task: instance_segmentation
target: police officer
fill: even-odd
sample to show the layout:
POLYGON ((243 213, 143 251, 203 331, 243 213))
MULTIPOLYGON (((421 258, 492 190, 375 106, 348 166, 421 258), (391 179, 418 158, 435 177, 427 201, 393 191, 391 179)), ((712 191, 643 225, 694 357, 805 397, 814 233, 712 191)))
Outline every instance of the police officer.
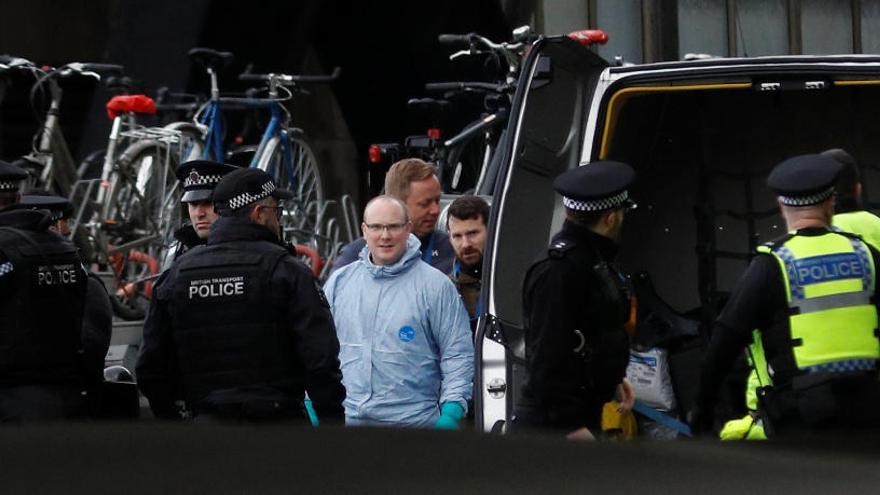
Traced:
POLYGON ((627 189, 636 175, 630 166, 618 162, 603 161, 587 164, 556 177, 554 188, 563 196, 566 218, 561 231, 554 236, 548 250, 527 272, 523 288, 527 378, 520 400, 515 409, 514 429, 552 429, 573 439, 586 439, 599 430, 603 405, 612 398, 617 388, 626 407, 632 406, 632 387, 623 384, 629 355, 629 343, 624 328, 630 313, 629 297, 622 278, 612 263, 617 254, 625 212, 636 206, 629 198, 627 189))
MULTIPOLYGON (((90 371, 89 392, 93 408, 100 407, 100 390, 97 386, 103 378, 97 373, 102 370, 111 335, 113 311, 109 295, 104 284, 96 274, 84 268, 87 278, 86 301, 81 332, 84 348, 83 358, 89 363, 88 367, 90 371)), ((48 213, 50 222, 48 229, 70 239, 71 232, 68 222, 74 210, 69 200, 42 190, 34 190, 22 195, 17 210, 41 210, 48 213)))
MULTIPOLYGON (((48 228, 53 222, 47 210, 18 210, 10 203, 0 215, 0 344, 0 421, 16 421, 38 419, 82 418, 88 414, 88 393, 101 379, 104 358, 109 344, 110 324, 109 318, 99 330, 91 331, 84 328, 83 320, 86 307, 88 279, 74 245, 48 228)), ((27 176, 21 171, 13 170, 11 165, 4 164, 0 171, 0 182, 5 198, 18 198, 19 183, 27 176)))
POLYGON ((215 189, 213 199, 220 217, 211 229, 207 246, 197 246, 177 261, 158 281, 145 326, 143 345, 137 368, 138 383, 156 417, 175 418, 180 410, 174 404, 181 400, 195 415, 234 420, 306 419, 303 409, 304 389, 308 392, 321 423, 342 419, 345 391, 341 383, 338 340, 329 307, 312 274, 280 243, 280 201, 293 196, 289 191, 278 189, 268 174, 258 169, 242 168, 227 174, 215 189))
POLYGON ((178 169, 177 176, 182 186, 184 192, 181 198, 181 203, 186 205, 188 217, 190 222, 176 231, 174 235, 179 244, 175 257, 198 245, 206 244, 211 225, 219 218, 212 201, 212 193, 219 182, 226 174, 236 169, 236 167, 208 160, 194 160, 182 164, 178 169))
POLYGON ((692 426, 698 432, 711 428, 718 388, 736 357, 752 339, 754 329, 758 329, 766 363, 763 385, 758 390, 758 405, 766 433, 791 434, 801 431, 857 429, 876 427, 880 421, 880 385, 877 380, 877 361, 880 356, 880 342, 877 335, 876 268, 880 259, 876 250, 856 235, 831 230, 830 225, 834 210, 834 183, 841 165, 826 155, 800 155, 782 162, 770 174, 767 184, 778 196, 778 204, 788 227, 788 234, 760 248, 715 323, 711 342, 703 364, 698 404, 688 415, 692 426))
POLYGON ((57 196, 49 192, 40 190, 34 190, 22 195, 17 206, 18 209, 36 210, 46 210, 48 213, 52 222, 49 229, 65 237, 69 238, 71 231, 68 223, 73 211, 72 205, 68 199, 57 196))
POLYGON ((0 161, 0 212, 16 205, 20 202, 20 190, 22 182, 28 177, 27 171, 5 161, 0 161))
POLYGON ((835 148, 824 151, 821 155, 833 158, 842 165, 837 181, 836 186, 835 214, 833 218, 833 225, 841 230, 858 234, 867 242, 876 248, 880 249, 880 217, 864 209, 862 198, 862 186, 859 168, 854 158, 843 149, 835 148))

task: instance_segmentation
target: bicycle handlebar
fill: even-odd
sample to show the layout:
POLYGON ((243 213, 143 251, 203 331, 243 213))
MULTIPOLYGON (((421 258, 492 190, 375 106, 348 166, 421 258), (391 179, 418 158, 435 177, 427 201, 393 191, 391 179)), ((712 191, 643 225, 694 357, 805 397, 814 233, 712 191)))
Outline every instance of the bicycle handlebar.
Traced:
POLYGON ((478 82, 451 82, 429 83, 425 84, 425 90, 431 92, 452 91, 483 90, 502 93, 507 85, 476 81, 478 82))
POLYGON ((470 45, 472 37, 476 36, 474 32, 462 35, 450 34, 440 34, 438 37, 438 42, 442 44, 453 45, 470 45))
POLYGON ((0 55, 0 66, 5 69, 18 68, 33 68, 37 66, 34 63, 26 59, 19 57, 3 54, 5 55, 0 55))
POLYGON ((463 130, 457 135, 445 141, 442 145, 447 148, 456 146, 465 141, 476 134, 505 121, 509 115, 508 109, 500 109, 495 113, 487 116, 469 126, 463 130))
POLYGON ((290 85, 298 83, 318 83, 331 82, 338 79, 341 72, 341 68, 337 66, 330 75, 299 75, 277 74, 273 73, 265 74, 257 74, 247 73, 239 75, 239 80, 244 81, 273 81, 285 85, 290 85))
POLYGON ((124 70, 124 66, 116 64, 96 63, 82 63, 82 70, 103 73, 112 73, 114 72, 122 74, 124 70))

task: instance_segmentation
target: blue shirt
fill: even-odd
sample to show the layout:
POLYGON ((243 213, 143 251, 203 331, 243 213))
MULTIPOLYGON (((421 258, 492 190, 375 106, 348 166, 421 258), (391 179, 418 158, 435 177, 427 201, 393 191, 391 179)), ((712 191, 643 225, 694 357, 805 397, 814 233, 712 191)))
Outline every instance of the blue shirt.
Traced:
POLYGON ((347 394, 344 403, 346 421, 350 424, 375 424, 429 427, 438 419, 441 403, 455 402, 465 410, 472 395, 474 350, 466 309, 454 286, 445 274, 421 261, 420 241, 410 234, 405 254, 396 263, 386 266, 374 265, 370 260, 367 246, 362 249, 359 260, 335 271, 327 282, 324 289, 332 310, 340 343, 340 361, 347 394))

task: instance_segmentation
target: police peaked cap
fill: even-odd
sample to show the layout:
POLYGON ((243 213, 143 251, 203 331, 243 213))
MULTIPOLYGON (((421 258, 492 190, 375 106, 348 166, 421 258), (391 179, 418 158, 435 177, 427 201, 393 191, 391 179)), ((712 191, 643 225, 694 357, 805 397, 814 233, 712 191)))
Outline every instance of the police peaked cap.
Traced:
POLYGON ((209 160, 194 160, 183 163, 179 166, 176 174, 178 179, 182 183, 184 191, 181 202, 186 203, 211 200, 213 191, 225 175, 237 169, 237 167, 209 160))
POLYGON ((25 180, 28 176, 28 173, 23 169, 10 163, 4 161, 0 161, 0 192, 18 191, 21 182, 25 180))
POLYGON ((21 196, 21 201, 17 207, 18 209, 39 210, 48 210, 52 221, 55 221, 68 218, 72 215, 73 208, 71 203, 68 199, 43 191, 36 190, 21 196))
POLYGON ((218 212, 225 212, 234 211, 255 202, 271 196, 280 201, 293 198, 294 194, 287 190, 278 188, 269 174, 262 170, 254 168, 239 168, 224 176, 214 190, 213 201, 218 212))
POLYGON ((829 156, 818 154, 808 154, 793 157, 783 161, 774 168, 768 177, 767 182, 768 187, 778 195, 783 205, 790 206, 809 206, 819 204, 831 197, 834 193, 834 185, 843 166, 839 161, 829 156))
POLYGON ((558 176, 554 181, 554 189, 563 196, 563 205, 569 209, 579 211, 602 211, 622 206, 629 207, 637 206, 629 197, 627 188, 631 185, 635 178, 635 172, 630 166, 624 163, 612 161, 599 161, 581 165, 558 176))

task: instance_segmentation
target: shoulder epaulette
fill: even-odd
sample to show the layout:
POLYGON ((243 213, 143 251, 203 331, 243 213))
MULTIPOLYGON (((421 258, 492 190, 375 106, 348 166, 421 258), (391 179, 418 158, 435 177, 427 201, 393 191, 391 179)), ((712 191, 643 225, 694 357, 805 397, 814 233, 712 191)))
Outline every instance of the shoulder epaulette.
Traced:
POLYGON ((792 238, 795 235, 791 233, 787 233, 783 235, 765 243, 758 248, 763 247, 772 250, 780 246, 792 238))
POLYGON ((564 257, 566 253, 576 247, 576 242, 570 239, 557 239, 549 246, 548 251, 548 255, 553 258, 560 258, 564 257))

